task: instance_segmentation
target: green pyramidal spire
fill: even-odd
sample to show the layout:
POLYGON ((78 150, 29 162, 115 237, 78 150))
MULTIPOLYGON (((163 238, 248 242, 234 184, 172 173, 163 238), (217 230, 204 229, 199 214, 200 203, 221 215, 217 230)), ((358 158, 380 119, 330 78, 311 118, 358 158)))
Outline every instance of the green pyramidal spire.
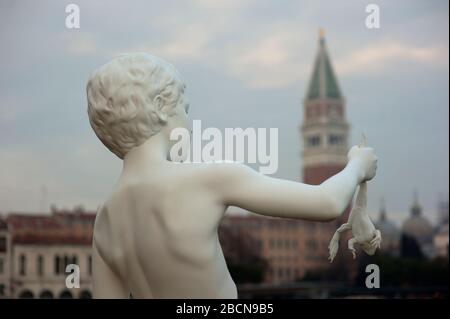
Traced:
POLYGON ((312 76, 310 81, 306 98, 310 100, 318 98, 335 98, 339 99, 342 98, 338 83, 331 64, 326 48, 324 34, 323 30, 321 28, 319 35, 319 50, 316 57, 313 71, 312 76))

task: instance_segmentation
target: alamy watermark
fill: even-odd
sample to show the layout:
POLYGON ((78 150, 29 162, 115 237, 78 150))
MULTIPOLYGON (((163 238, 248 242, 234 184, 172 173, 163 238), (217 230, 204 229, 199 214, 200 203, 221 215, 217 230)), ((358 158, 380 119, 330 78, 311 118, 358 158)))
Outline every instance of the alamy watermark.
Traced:
POLYGON ((70 274, 67 275, 65 283, 67 288, 70 289, 76 288, 80 288, 80 269, 79 265, 75 264, 68 264, 66 267, 65 272, 70 274))
POLYGON ((193 125, 192 134, 187 128, 176 128, 171 131, 170 139, 175 142, 170 151, 170 159, 175 162, 192 163, 235 162, 243 162, 251 164, 257 164, 260 173, 265 174, 274 174, 278 168, 278 128, 270 128, 267 132, 267 128, 225 128, 224 133, 217 128, 211 127, 207 128, 202 131, 201 120, 194 120, 193 125))
POLYGON ((80 9, 78 5, 76 4, 68 4, 65 8, 66 16, 65 20, 65 24, 66 28, 71 29, 79 29, 80 27, 80 9))
POLYGON ((365 20, 365 24, 368 29, 378 29, 381 27, 380 24, 380 9, 379 5, 375 4, 368 4, 365 9, 366 13, 368 13, 368 14, 365 20))
MULTIPOLYGON (((65 8, 66 15, 65 22, 66 28, 71 29, 80 29, 80 8, 77 4, 73 4, 68 4, 65 8)), ((378 4, 370 3, 365 8, 365 12, 368 13, 365 20, 365 24, 368 29, 380 29, 380 8, 378 4)))
POLYGON ((370 264, 366 266, 365 271, 365 272, 370 274, 366 277, 365 283, 366 287, 370 289, 376 288, 380 288, 380 269, 378 265, 374 264, 370 264))

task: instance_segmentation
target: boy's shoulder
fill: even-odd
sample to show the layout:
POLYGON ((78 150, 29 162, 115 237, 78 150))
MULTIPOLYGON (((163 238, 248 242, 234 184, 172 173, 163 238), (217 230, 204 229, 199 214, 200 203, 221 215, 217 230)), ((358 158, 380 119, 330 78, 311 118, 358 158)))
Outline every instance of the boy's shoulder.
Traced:
POLYGON ((222 162, 200 163, 187 163, 186 171, 187 173, 186 178, 180 178, 178 185, 182 185, 185 190, 187 187, 195 190, 195 186, 198 186, 202 188, 206 188, 210 191, 215 191, 218 193, 222 194, 227 191, 227 188, 240 184, 254 176, 258 173, 251 168, 239 162, 224 161, 222 162))
POLYGON ((215 161, 217 162, 194 163, 186 163, 192 168, 191 173, 197 177, 202 178, 206 180, 211 180, 215 181, 220 182, 226 181, 228 179, 251 173, 256 173, 251 168, 241 163, 232 161, 215 161))

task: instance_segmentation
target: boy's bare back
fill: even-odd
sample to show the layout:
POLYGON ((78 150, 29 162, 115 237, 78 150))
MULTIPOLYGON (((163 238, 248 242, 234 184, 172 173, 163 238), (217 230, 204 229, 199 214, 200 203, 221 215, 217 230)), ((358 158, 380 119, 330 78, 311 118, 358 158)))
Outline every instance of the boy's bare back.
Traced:
POLYGON ((226 208, 208 184, 206 164, 170 164, 161 171, 123 175, 112 195, 99 211, 95 225, 94 245, 105 265, 109 265, 114 275, 114 279, 123 285, 123 297, 130 292, 137 298, 151 297, 156 298, 237 298, 236 287, 229 274, 218 239, 217 228, 226 208), (195 292, 189 287, 197 287, 195 292))

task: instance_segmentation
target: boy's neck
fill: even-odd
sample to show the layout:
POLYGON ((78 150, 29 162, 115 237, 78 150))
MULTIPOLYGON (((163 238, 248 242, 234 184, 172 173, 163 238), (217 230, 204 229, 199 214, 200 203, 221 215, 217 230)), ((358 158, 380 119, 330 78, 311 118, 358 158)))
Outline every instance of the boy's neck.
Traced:
POLYGON ((125 156, 123 160, 123 170, 126 171, 147 167, 147 168, 153 164, 162 163, 167 161, 168 147, 168 143, 164 138, 163 134, 159 133, 154 135, 145 142, 139 146, 132 148, 125 156))

